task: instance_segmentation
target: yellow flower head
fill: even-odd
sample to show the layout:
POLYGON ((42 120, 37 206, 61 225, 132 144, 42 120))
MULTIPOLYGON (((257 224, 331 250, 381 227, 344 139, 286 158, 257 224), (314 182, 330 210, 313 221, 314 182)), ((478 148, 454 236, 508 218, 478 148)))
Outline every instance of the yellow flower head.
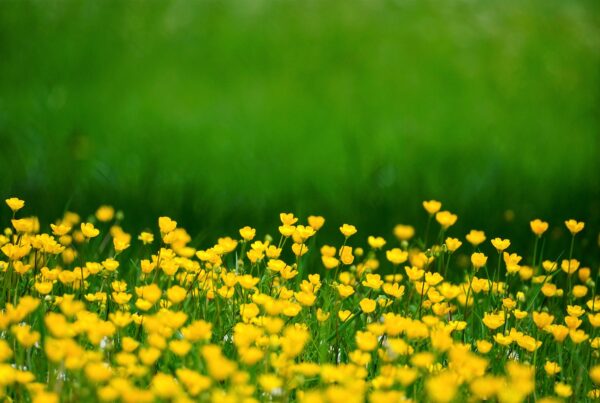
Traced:
POLYGON ((535 219, 530 222, 530 227, 533 233, 539 237, 541 237, 544 232, 548 229, 549 224, 546 222, 539 219, 535 219))
POLYGON ((99 230, 95 228, 93 224, 91 223, 82 223, 80 227, 83 234, 86 238, 93 238, 99 235, 99 230))
POLYGON ((342 234, 347 238, 355 234, 357 231, 356 227, 352 225, 347 224, 343 224, 339 229, 342 234))
POLYGON ((375 311, 377 304, 375 300, 367 298, 363 298, 360 302, 359 304, 361 308, 361 310, 365 313, 371 313, 375 311))
POLYGON ((450 237, 445 240, 445 244, 449 252, 452 253, 456 251, 462 244, 462 242, 456 238, 450 238, 450 237))
POLYGON ((96 218, 101 222, 106 222, 110 221, 114 218, 115 212, 114 208, 111 206, 104 205, 99 207, 95 214, 96 218))
POLYGON ((445 230, 456 223, 458 216, 447 211, 440 211, 442 212, 437 212, 435 216, 436 220, 442 227, 445 230))
POLYGON ((393 233, 394 231, 394 236, 400 241, 407 241, 411 239, 414 235, 415 234, 415 230, 413 226, 407 225, 399 224, 394 227, 393 233))
POLYGON ((510 246, 510 240, 506 239, 502 239, 497 237, 491 240, 492 245, 495 247, 498 252, 502 252, 510 246))
POLYGON ((324 226, 325 221, 324 217, 320 216, 312 216, 312 215, 308 217, 308 222, 311 227, 316 231, 317 231, 324 226))
POLYGON ((422 205, 429 215, 432 215, 438 213, 442 206, 442 203, 438 201, 434 200, 430 200, 428 201, 423 201, 422 205))
POLYGON ((484 316, 483 320, 482 320, 485 326, 492 330, 494 330, 498 328, 503 325, 504 325, 505 321, 505 317, 504 312, 502 312, 495 314, 485 313, 484 316))
POLYGON ((280 213, 280 219, 283 225, 290 226, 294 225, 298 220, 299 219, 295 217, 293 213, 280 213))
POLYGON ((487 262, 487 256, 482 253, 478 252, 476 252, 471 255, 471 262, 473 266, 476 270, 480 268, 485 266, 487 262))
POLYGON ((475 230, 471 230, 466 236, 466 240, 470 243, 475 247, 476 247, 485 241, 486 239, 485 233, 483 231, 475 230))
POLYGON ((585 223, 583 222, 579 222, 573 219, 570 219, 565 221, 565 225, 569 231, 570 231, 573 236, 575 235, 584 229, 585 225, 585 223))
POLYGON ((388 261, 395 265, 398 265, 407 261, 408 259, 408 252, 404 251, 399 248, 393 248, 393 249, 386 251, 386 257, 388 261))
POLYGON ((6 199, 5 201, 9 208, 14 212, 15 212, 23 208, 25 204, 25 201, 15 197, 11 197, 13 198, 6 199))
POLYGON ((256 230, 255 229, 248 226, 245 226, 239 230, 240 236, 246 241, 250 241, 254 238, 256 234, 256 230))
POLYGON ((369 236, 368 239, 369 246, 374 249, 381 249, 386 243, 385 239, 381 237, 369 236))

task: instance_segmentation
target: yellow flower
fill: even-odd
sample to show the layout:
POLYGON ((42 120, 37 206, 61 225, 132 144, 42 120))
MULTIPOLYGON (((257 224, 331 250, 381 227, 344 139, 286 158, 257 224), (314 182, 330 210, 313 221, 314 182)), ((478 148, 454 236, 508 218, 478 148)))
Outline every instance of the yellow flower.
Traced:
POLYGON ((527 335, 522 336, 514 338, 516 339, 518 345, 522 348, 530 352, 532 352, 539 348, 542 344, 542 342, 537 340, 532 337, 527 335))
POLYGON ((548 223, 539 219, 535 219, 530 222, 530 227, 533 233, 539 237, 541 237, 544 232, 548 229, 548 223))
POLYGON ((330 270, 335 268, 339 266, 339 262, 340 263, 338 259, 332 256, 322 256, 322 262, 325 268, 330 270))
POLYGON ((142 241, 144 245, 150 244, 153 243, 154 239, 154 235, 152 233, 148 232, 143 232, 138 236, 138 240, 142 241))
POLYGON ((565 322, 565 323, 569 329, 576 329, 582 324, 582 320, 577 318, 577 317, 568 315, 564 318, 565 322))
POLYGON ((366 275, 366 280, 362 281, 362 285, 369 288, 376 290, 380 289, 383 283, 379 274, 372 274, 370 273, 366 275))
POLYGON ((25 201, 15 197, 11 197, 13 198, 6 199, 5 201, 9 208, 14 212, 15 212, 23 208, 25 204, 25 201))
POLYGON ((485 241, 486 239, 485 233, 483 231, 475 230, 471 230, 466 236, 467 241, 470 243, 475 247, 476 247, 485 241))
POLYGON ((59 396, 58 394, 54 392, 42 391, 34 395, 32 402, 33 403, 57 403, 60 401, 59 396))
POLYGON ((153 347, 148 347, 150 348, 143 348, 139 350, 138 355, 140 359, 140 360, 144 365, 149 366, 153 365, 160 357, 162 351, 158 349, 153 347))
POLYGON ((343 284, 340 284, 336 286, 336 287, 339 294, 342 298, 346 298, 353 294, 354 294, 355 290, 352 286, 343 284))
POLYGON ((284 237, 288 237, 293 235, 295 233, 296 229, 296 227, 295 226, 291 226, 281 225, 283 226, 279 226, 279 231, 284 237))
POLYGON ((247 289, 252 289, 260 280, 259 278, 253 277, 253 276, 249 274, 245 274, 245 275, 238 277, 238 282, 242 288, 247 289))
POLYGON ((441 209, 442 203, 438 201, 434 200, 431 200, 427 201, 423 201, 422 205, 429 215, 431 215, 435 214, 441 209))
POLYGON ((543 329, 548 326, 551 325, 554 320, 554 316, 549 314, 546 312, 533 312, 533 320, 536 325, 539 329, 543 329))
POLYGON ((4 340, 0 340, 0 362, 3 362, 7 360, 12 357, 13 353, 13 352, 9 346, 9 344, 4 340))
POLYGON ((291 266, 286 265, 280 272, 281 277, 286 280, 289 280, 293 278, 297 275, 298 275, 298 271, 296 270, 291 266))
POLYGON ((320 322, 324 322, 329 319, 330 315, 330 313, 329 312, 325 312, 320 308, 318 308, 317 311, 317 320, 320 322))
POLYGON ((408 241, 414 236, 415 232, 414 226, 406 225, 399 224, 395 226, 393 231, 396 238, 400 241, 408 241))
POLYGON ((430 352, 425 351, 414 354, 411 358, 410 361, 414 366, 421 368, 426 368, 432 366, 435 361, 435 356, 430 352))
POLYGON ((357 231, 356 227, 352 225, 347 224, 343 224, 339 229, 342 234, 347 238, 355 234, 357 231))
POLYGON ((66 224, 67 223, 61 223, 57 225, 53 224, 50 224, 50 226, 54 235, 61 237, 65 235, 70 231, 72 227, 71 226, 66 224))
POLYGON ((371 356, 369 353, 361 351, 362 350, 354 350, 348 354, 350 361, 357 365, 364 366, 371 362, 371 356))
POLYGON ((106 222, 110 221, 114 218, 115 212, 114 208, 112 206, 102 205, 97 210, 95 214, 96 218, 101 222, 106 222))
POLYGON ((384 292, 385 293, 395 298, 399 298, 403 296, 405 288, 403 285, 401 286, 397 283, 389 284, 391 283, 385 283, 382 288, 384 292))
POLYGON ((184 340, 173 340, 169 342, 169 348, 172 352, 178 356, 183 357, 187 355, 191 348, 191 344, 188 341, 184 340))
POLYGON ((324 225, 325 221, 324 217, 320 216, 312 216, 312 215, 308 217, 308 222, 311 227, 316 231, 317 231, 324 225))
POLYGON ((462 242, 456 238, 450 238, 450 237, 445 240, 445 244, 449 252, 452 253, 456 251, 462 244, 462 242))
POLYGON ((259 383, 261 387, 266 393, 271 394, 275 393, 279 389, 283 386, 283 380, 274 374, 270 374, 261 374, 259 377, 259 383))
POLYGON ((308 252, 308 246, 302 243, 293 243, 292 246, 292 250, 295 255, 299 257, 299 256, 303 256, 304 254, 308 252))
POLYGON ((121 328, 125 327, 130 324, 133 320, 133 319, 130 313, 121 311, 117 311, 109 314, 109 318, 115 325, 116 326, 121 328))
POLYGON ((571 396, 573 392, 571 386, 567 384, 559 382, 556 382, 554 386, 554 390, 557 395, 564 398, 567 398, 571 396))
POLYGON ((257 316, 260 312, 258 306, 254 303, 250 303, 248 304, 241 304, 239 310, 240 308, 240 313, 243 319, 246 321, 257 316))
POLYGON ((503 312, 502 312, 495 314, 485 313, 482 321, 483 321, 484 325, 490 329, 494 330, 503 325, 504 325, 505 321, 505 317, 503 312))
POLYGON ((290 358, 294 358, 300 354, 304 348, 310 337, 309 331, 300 326, 289 325, 284 331, 283 336, 281 340, 281 345, 282 351, 284 355, 290 358))
POLYGON ((363 298, 360 302, 359 304, 361 308, 361 310, 365 313, 371 313, 375 311, 377 304, 375 300, 369 299, 367 298, 363 298))
POLYGON ((385 239, 381 237, 368 236, 368 242, 372 249, 381 249, 386 243, 385 239))
POLYGON ((84 371, 86 376, 90 381, 98 383, 108 381, 112 376, 112 370, 107 364, 103 363, 91 363, 86 365, 84 371))
POLYGON ((570 219, 565 221, 565 225, 569 231, 570 231, 573 236, 575 235, 584 229, 585 223, 583 222, 578 222, 574 219, 570 219))
POLYGON ((417 281, 421 279, 424 276, 425 272, 423 269, 420 269, 416 267, 411 267, 405 266, 405 271, 408 277, 411 281, 417 281))
POLYGON ((358 348, 364 351, 372 351, 376 349, 378 342, 377 337, 373 333, 366 331, 365 332, 361 331, 357 331, 355 335, 355 340, 358 348))
POLYGON ((517 309, 513 311, 515 318, 519 320, 524 318, 528 316, 528 312, 519 310, 520 309, 517 309))
POLYGON ((417 370, 408 366, 397 367, 396 374, 396 378, 400 384, 406 387, 412 384, 417 378, 419 374, 417 370))
POLYGON ((340 259, 344 265, 351 265, 354 261, 354 256, 352 252, 352 247, 348 246, 343 246, 340 250, 340 259))
POLYGON ((93 224, 89 223, 82 223, 80 229, 81 227, 81 231, 85 237, 89 238, 93 238, 97 236, 99 234, 99 230, 95 228, 93 224))
POLYGON ((480 268, 485 266, 487 262, 487 256, 482 253, 478 252, 476 252, 471 255, 471 262, 475 270, 477 270, 480 268))
POLYGON ((144 299, 152 304, 156 303, 160 299, 162 292, 159 287, 154 283, 144 286, 136 287, 136 293, 138 297, 144 299))
POLYGON ((588 314, 588 319, 591 325, 595 328, 600 326, 600 313, 593 314, 589 313, 591 314, 588 314))
POLYGON ((209 388, 212 382, 211 379, 192 370, 183 368, 175 370, 178 380, 183 384, 187 391, 192 397, 196 397, 201 393, 209 388))
POLYGON ((177 222, 168 217, 164 216, 160 217, 159 216, 158 223, 160 231, 163 235, 167 234, 175 230, 177 226, 177 222))
POLYGON ((591 379, 595 384, 599 385, 600 383, 600 365, 596 365, 589 370, 589 375, 591 379))
POLYGON ((491 240, 492 245, 496 248, 498 252, 502 252, 510 246, 510 240, 506 239, 502 239, 497 237, 491 240))
POLYGON ((561 367, 555 362, 549 361, 547 360, 544 366, 544 369, 547 375, 552 376, 553 376, 557 374, 561 371, 561 367))
POLYGON ((295 217, 293 213, 280 213, 280 219, 283 225, 290 226, 294 225, 298 220, 299 219, 295 217))
POLYGON ((569 336, 573 343, 578 344, 579 344, 588 339, 589 337, 584 331, 580 329, 581 330, 570 329, 569 332, 569 336))
POLYGON ((174 304, 180 303, 181 302, 186 298, 187 294, 187 290, 177 285, 174 285, 167 290, 167 296, 169 300, 170 301, 174 304))
POLYGON ((339 311, 338 312, 338 316, 341 321, 344 322, 348 320, 353 316, 350 310, 341 310, 339 311))
POLYGON ((437 222, 441 225, 444 230, 445 230, 456 223, 458 216, 447 211, 442 211, 437 213, 436 213, 435 217, 437 222))
POLYGON ((136 340, 130 337, 124 337, 121 341, 123 351, 130 353, 137 349, 140 343, 136 340))
POLYGON ((161 399, 169 400, 181 394, 180 386, 179 385, 173 376, 158 372, 153 378, 151 382, 151 389, 155 396, 161 399))
POLYGON ((242 238, 246 241, 250 241, 254 238, 256 234, 256 230, 248 226, 245 226, 239 230, 239 232, 242 238))
POLYGON ((567 327, 562 325, 551 324, 544 327, 544 330, 551 333, 553 336, 555 341, 561 343, 564 341, 569 334, 569 330, 567 327))
POLYGON ((296 301, 298 301, 301 305, 306 306, 313 306, 316 300, 316 296, 312 293, 303 291, 302 292, 298 292, 294 294, 296 301))
POLYGON ((30 218, 16 219, 12 219, 11 222, 16 231, 22 233, 31 233, 35 232, 39 227, 39 223, 35 217, 30 218))
POLYGON ((307 226, 299 225, 295 227, 295 231, 293 235, 296 243, 302 243, 304 242, 311 237, 316 233, 314 229, 310 226, 307 226))
POLYGON ((486 340, 480 340, 476 341, 476 344, 478 352, 485 354, 489 352, 493 346, 492 343, 491 343, 486 340))
POLYGON ((408 252, 402 250, 398 248, 393 248, 393 249, 386 251, 386 257, 392 264, 397 265, 398 265, 407 261, 408 257, 408 252))
POLYGON ((432 272, 429 272, 425 273, 425 281, 428 285, 433 286, 435 286, 439 284, 439 283, 443 281, 443 277, 438 273, 437 272, 431 273, 432 272))
POLYGON ((192 323, 186 327, 182 329, 182 333, 185 339, 193 342, 203 340, 205 341, 210 339, 212 336, 212 324, 207 322, 203 320, 197 320, 192 323))
POLYGON ((509 335, 504 335, 500 333, 498 333, 493 336, 495 342, 501 345, 506 346, 512 344, 513 340, 513 338, 509 335))
POLYGON ((575 259, 563 259, 561 263, 561 268, 566 274, 570 275, 576 272, 580 265, 579 261, 575 259))

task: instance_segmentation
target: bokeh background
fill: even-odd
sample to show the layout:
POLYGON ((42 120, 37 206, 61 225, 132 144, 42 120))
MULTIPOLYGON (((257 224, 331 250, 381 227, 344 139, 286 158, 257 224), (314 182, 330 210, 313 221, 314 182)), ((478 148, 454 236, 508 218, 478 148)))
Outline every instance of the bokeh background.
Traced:
POLYGON ((530 237, 527 221, 538 216, 551 222, 560 237, 562 221, 571 217, 586 221, 585 242, 596 255, 600 215, 600 3, 592 0, 392 1, 235 0, 209 1, 5 1, 0 2, 0 195, 25 197, 29 211, 48 221, 70 208, 89 215, 102 202, 126 211, 125 226, 132 230, 154 225, 156 216, 167 214, 179 220, 198 240, 229 234, 245 224, 274 230, 279 211, 326 215, 330 232, 343 222, 356 223, 363 238, 370 234, 390 235, 395 223, 409 223, 423 228, 426 218, 420 201, 436 197, 460 217, 454 232, 457 236, 472 228, 485 228, 490 236, 530 237))

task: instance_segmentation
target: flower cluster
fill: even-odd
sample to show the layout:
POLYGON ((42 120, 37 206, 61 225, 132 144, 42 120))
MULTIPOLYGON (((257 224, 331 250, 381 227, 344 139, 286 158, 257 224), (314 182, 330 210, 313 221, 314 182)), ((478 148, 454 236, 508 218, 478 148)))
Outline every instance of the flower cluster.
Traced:
POLYGON ((172 401, 299 401, 303 402, 494 401, 501 402, 583 400, 600 398, 600 302, 591 270, 573 253, 576 236, 586 225, 573 219, 565 222, 571 241, 568 255, 555 259, 544 257, 542 245, 549 224, 538 219, 531 221, 533 252, 521 253, 509 240, 497 236, 488 241, 485 232, 474 229, 464 236, 448 236, 458 217, 434 200, 424 202, 428 228, 420 236, 413 226, 396 225, 393 240, 369 235, 363 247, 354 244, 358 231, 354 225, 342 224, 337 244, 319 244, 316 238, 326 219, 310 215, 304 224, 292 213, 282 213, 276 236, 262 235, 254 228, 244 226, 235 237, 223 237, 205 247, 195 246, 189 233, 170 217, 159 217, 157 229, 144 231, 135 238, 121 227, 124 214, 104 205, 86 220, 71 211, 44 230, 36 217, 17 217, 26 204, 16 197, 5 200, 14 217, 0 238, 0 398, 40 402, 75 401, 131 402, 172 401), (427 241, 436 222, 439 230, 434 242, 427 241))

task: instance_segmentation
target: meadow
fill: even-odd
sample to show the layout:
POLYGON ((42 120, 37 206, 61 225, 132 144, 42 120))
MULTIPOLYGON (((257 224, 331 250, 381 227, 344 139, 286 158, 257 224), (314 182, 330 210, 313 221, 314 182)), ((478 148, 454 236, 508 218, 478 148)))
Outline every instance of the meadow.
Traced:
POLYGON ((197 1, 77 0, 4 0, 0 2, 0 201, 0 392, 0 401, 31 402, 364 402, 581 402, 600 400, 600 299, 597 286, 600 262, 600 2, 593 0, 330 0, 201 0, 197 1))
POLYGON ((568 218, 563 225, 570 235, 564 256, 548 256, 544 251, 550 224, 538 218, 528 224, 532 255, 521 252, 529 247, 476 230, 460 235, 453 228, 459 218, 434 199, 422 203, 426 228, 396 225, 393 240, 370 234, 366 243, 356 242, 361 229, 349 224, 330 223, 322 216, 297 217, 291 213, 279 213, 280 226, 265 230, 244 226, 233 236, 224 236, 200 250, 190 246, 191 235, 177 222, 163 215, 151 230, 132 235, 124 230, 125 216, 107 204, 85 219, 70 211, 47 227, 28 214, 24 201, 15 197, 5 200, 14 217, 1 236, 0 283, 0 396, 10 401, 55 402, 61 401, 144 402, 162 401, 301 402, 457 402, 462 401, 535 402, 590 401, 600 399, 600 296, 596 295, 597 270, 589 269, 587 257, 574 254, 574 246, 586 229, 585 222, 568 218), (319 238, 321 229, 329 225, 337 228, 337 237, 319 238))

